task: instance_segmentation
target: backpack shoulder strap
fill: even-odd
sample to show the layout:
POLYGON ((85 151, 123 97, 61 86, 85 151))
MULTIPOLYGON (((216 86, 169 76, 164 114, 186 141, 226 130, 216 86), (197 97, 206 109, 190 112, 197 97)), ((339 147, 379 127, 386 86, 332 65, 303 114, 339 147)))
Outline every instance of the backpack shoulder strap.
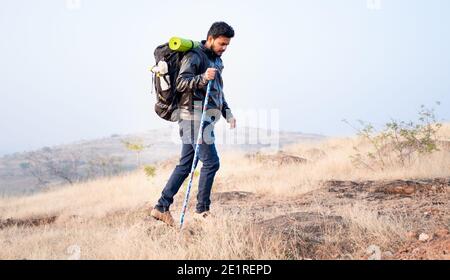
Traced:
POLYGON ((209 63, 209 59, 205 53, 200 49, 198 48, 195 48, 190 50, 190 52, 192 52, 196 54, 200 57, 201 65, 200 63, 199 73, 197 74, 201 74, 205 72, 208 67, 210 67, 209 63))

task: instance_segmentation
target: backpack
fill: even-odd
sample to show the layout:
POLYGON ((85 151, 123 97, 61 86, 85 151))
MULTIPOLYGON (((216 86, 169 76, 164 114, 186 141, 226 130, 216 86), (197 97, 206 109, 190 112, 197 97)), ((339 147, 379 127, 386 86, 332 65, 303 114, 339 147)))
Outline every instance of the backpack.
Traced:
POLYGON ((179 118, 173 113, 177 108, 178 100, 179 96, 176 90, 176 80, 180 67, 182 58, 184 54, 180 52, 176 52, 171 50, 168 43, 156 47, 154 54, 156 64, 151 68, 152 76, 152 93, 156 92, 156 101, 154 109, 158 116, 166 120, 175 122, 179 118))
MULTIPOLYGON (((176 51, 171 50, 168 43, 166 43, 157 47, 154 52, 155 60, 156 64, 151 68, 152 74, 152 81, 153 85, 152 92, 156 93, 155 113, 164 120, 175 122, 179 120, 179 114, 175 111, 177 110, 180 97, 180 93, 176 89, 176 81, 181 65, 181 61, 186 52, 176 51)), ((196 51, 196 48, 191 50, 196 51)))

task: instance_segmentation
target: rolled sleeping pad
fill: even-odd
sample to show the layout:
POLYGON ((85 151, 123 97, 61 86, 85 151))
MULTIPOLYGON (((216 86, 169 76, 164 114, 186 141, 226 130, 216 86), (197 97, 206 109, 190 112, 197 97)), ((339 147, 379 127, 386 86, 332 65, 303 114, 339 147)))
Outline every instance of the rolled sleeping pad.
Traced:
POLYGON ((178 37, 172 37, 169 41, 169 48, 174 51, 185 52, 191 50, 192 48, 196 48, 200 46, 200 42, 195 41, 178 37))

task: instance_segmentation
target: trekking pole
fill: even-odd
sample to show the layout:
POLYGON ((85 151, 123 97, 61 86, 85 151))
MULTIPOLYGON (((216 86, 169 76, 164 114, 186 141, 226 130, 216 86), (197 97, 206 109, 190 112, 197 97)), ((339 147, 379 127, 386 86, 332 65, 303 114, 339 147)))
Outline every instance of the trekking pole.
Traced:
POLYGON ((203 130, 204 120, 206 113, 211 87, 212 81, 209 81, 207 87, 207 88, 204 105, 203 106, 203 111, 201 117, 200 126, 196 144, 194 154, 193 162, 191 168, 190 175, 190 179, 188 185, 187 190, 184 201, 182 211, 180 218, 180 230, 182 229, 185 215, 188 203, 190 192, 192 185, 194 174, 195 169, 198 162, 198 156, 200 144, 201 140, 202 142, 203 134, 203 130))

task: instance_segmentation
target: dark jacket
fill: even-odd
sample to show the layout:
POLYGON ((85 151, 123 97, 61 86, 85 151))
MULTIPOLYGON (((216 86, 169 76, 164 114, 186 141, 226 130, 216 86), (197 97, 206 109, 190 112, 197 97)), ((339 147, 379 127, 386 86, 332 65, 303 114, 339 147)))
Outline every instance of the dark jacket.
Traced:
POLYGON ((205 41, 202 41, 200 47, 190 51, 185 54, 182 60, 179 74, 176 80, 176 89, 181 95, 179 105, 181 119, 191 119, 194 111, 201 112, 204 103, 208 82, 203 75, 207 69, 215 67, 217 69, 215 78, 212 82, 209 101, 208 102, 208 110, 213 109, 219 110, 222 116, 228 120, 233 117, 230 109, 224 97, 223 88, 222 71, 224 67, 221 58, 215 54, 212 50, 208 49, 204 46, 205 41), (203 105, 194 107, 194 104, 201 104, 203 105))

